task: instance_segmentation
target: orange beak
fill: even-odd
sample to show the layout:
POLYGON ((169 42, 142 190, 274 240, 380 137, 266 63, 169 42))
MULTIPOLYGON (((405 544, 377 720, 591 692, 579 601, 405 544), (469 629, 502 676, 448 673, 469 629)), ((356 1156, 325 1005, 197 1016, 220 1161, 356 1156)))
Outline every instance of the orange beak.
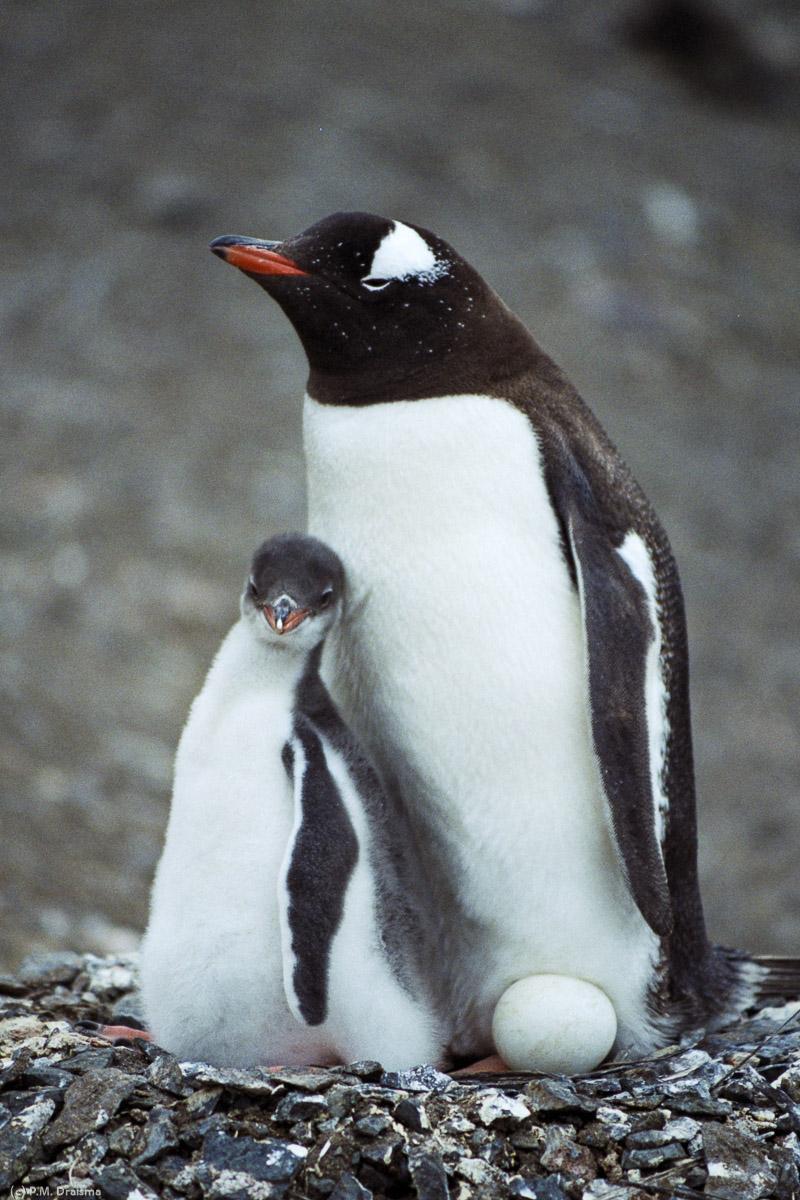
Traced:
POLYGON ((279 243, 260 242, 256 239, 241 238, 235 235, 226 235, 210 243, 210 250, 225 261, 250 274, 261 275, 304 275, 309 274, 290 259, 271 248, 279 243))
POLYGON ((289 632, 296 628, 304 619, 310 615, 311 611, 297 608, 291 610, 285 616, 281 613, 276 614, 275 609, 267 603, 263 610, 270 627, 278 634, 289 632))

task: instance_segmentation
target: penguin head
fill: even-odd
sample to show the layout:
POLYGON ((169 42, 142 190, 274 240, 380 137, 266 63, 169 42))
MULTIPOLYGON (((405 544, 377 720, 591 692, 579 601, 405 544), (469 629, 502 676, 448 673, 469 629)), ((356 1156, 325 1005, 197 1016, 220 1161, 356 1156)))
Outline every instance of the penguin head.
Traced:
POLYGON ((344 571, 338 556, 320 540, 297 534, 286 534, 275 537, 261 545, 253 556, 250 574, 241 599, 241 612, 261 641, 292 647, 306 653, 323 640, 340 615, 344 588, 344 571))
POLYGON ((212 241, 210 250, 257 281, 281 306, 296 329, 309 361, 308 394, 321 402, 353 405, 482 390, 493 375, 502 377, 529 362, 534 341, 477 272, 442 239, 423 228, 362 212, 343 212, 328 217, 283 243, 233 235, 212 241))

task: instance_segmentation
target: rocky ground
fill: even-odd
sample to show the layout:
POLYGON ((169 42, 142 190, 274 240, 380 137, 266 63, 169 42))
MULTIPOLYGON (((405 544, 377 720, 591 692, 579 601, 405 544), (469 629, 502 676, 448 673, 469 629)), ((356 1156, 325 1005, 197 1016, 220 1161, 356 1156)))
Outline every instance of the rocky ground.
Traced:
POLYGON ((388 1074, 375 1062, 333 1069, 235 1070, 181 1062, 143 1040, 110 1046, 75 1022, 129 1019, 137 1014, 134 958, 61 955, 29 962, 15 977, 0 977, 0 1191, 10 1196, 84 1194, 115 1200, 198 1199, 362 1200, 414 1196, 422 1200, 568 1200, 644 1200, 661 1195, 683 1200, 701 1196, 732 1200, 795 1200, 800 1193, 800 1018, 797 1004, 764 1009, 726 1031, 668 1048, 651 1061, 611 1065, 576 1079, 527 1075, 452 1078, 429 1067, 388 1074))
POLYGON ((714 937, 766 952, 800 951, 799 773, 800 629, 800 119, 800 15, 793 0, 725 0, 733 24, 675 39, 628 17, 660 6, 632 0, 406 0, 181 1, 7 0, 0 24, 1 182, 0 403, 0 904, 0 961, 14 968, 31 948, 120 949, 135 946, 165 821, 172 755, 188 705, 230 621, 252 548, 269 533, 303 524, 298 399, 305 371, 294 333, 262 293, 207 253, 208 240, 227 231, 284 237, 339 207, 370 209, 433 227, 475 262, 574 378, 651 494, 672 538, 685 582, 692 649, 704 888, 714 937))

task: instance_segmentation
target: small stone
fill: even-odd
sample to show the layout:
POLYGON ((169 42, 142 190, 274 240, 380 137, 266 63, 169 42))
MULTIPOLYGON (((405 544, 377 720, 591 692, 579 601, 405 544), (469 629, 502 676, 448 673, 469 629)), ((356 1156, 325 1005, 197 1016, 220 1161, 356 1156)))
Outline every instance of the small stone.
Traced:
POLYGON ((292 1089, 311 1092, 319 1092, 321 1088, 332 1086, 340 1076, 327 1068, 307 1067, 268 1071, 269 1076, 278 1084, 285 1084, 292 1089))
POLYGON ((74 1081, 74 1075, 68 1071, 53 1067, 38 1065, 24 1071, 19 1077, 19 1082, 21 1086, 28 1088, 44 1087, 62 1089, 68 1088, 74 1081))
MULTIPOLYGON (((84 1136, 75 1147, 77 1153, 75 1163, 81 1170, 86 1171, 100 1163, 109 1151, 109 1140, 100 1133, 92 1133, 84 1136)), ((73 1166, 73 1175, 76 1170, 73 1166)))
POLYGON ((533 1125, 518 1129, 511 1134, 509 1140, 512 1146, 516 1149, 523 1151, 540 1151, 544 1143, 544 1131, 541 1126, 533 1125))
POLYGON ((383 1074, 383 1067, 379 1062, 372 1060, 366 1060, 348 1064, 344 1069, 347 1074, 355 1076, 365 1082, 378 1082, 383 1074))
POLYGON ((629 1169, 633 1168, 651 1170, 657 1167, 686 1158, 686 1148, 674 1142, 649 1148, 631 1149, 624 1154, 622 1162, 623 1169, 629 1169))
POLYGON ((169 1111, 165 1107, 157 1106, 150 1111, 144 1131, 144 1147, 133 1160, 134 1166, 152 1162, 167 1149, 176 1149, 179 1144, 178 1136, 169 1111))
POLYGON ((716 1080, 711 1080, 709 1085, 713 1088, 717 1082, 716 1095, 743 1102, 749 1105, 755 1103, 762 1095, 766 1086, 766 1081, 750 1063, 746 1063, 732 1071, 721 1064, 714 1064, 722 1070, 716 1080))
POLYGON ((43 986, 68 985, 76 978, 84 964, 83 956, 70 952, 61 952, 52 954, 32 955, 24 960, 18 972, 19 981, 28 986, 43 986))
POLYGON ((76 1079, 66 1092, 63 1111, 43 1135, 43 1144, 49 1149, 75 1141, 84 1134, 104 1127, 134 1090, 138 1081, 135 1077, 113 1068, 90 1071, 76 1079))
POLYGON ((350 1114, 361 1098, 362 1092, 359 1088, 340 1084, 335 1084, 326 1094, 326 1101, 329 1113, 336 1119, 340 1119, 350 1114))
POLYGON ((514 1176, 508 1180, 509 1193, 513 1196, 521 1197, 525 1200, 536 1200, 537 1194, 535 1188, 536 1180, 527 1180, 520 1176, 514 1176))
POLYGON ((520 1100, 493 1089, 487 1089, 481 1095, 475 1109, 475 1114, 480 1123, 489 1128, 495 1128, 507 1131, 514 1129, 530 1117, 531 1113, 527 1106, 520 1100))
POLYGON ((253 1179, 266 1182, 290 1182, 301 1168, 308 1152, 304 1147, 275 1139, 257 1140, 248 1136, 233 1137, 220 1130, 212 1130, 204 1139, 202 1156, 204 1165, 217 1172, 230 1171, 249 1176, 253 1179))
POLYGON ((138 991, 132 991, 119 999, 112 1007, 112 1023, 124 1025, 135 1028, 146 1029, 142 998, 138 991))
POLYGON ((618 1184, 602 1179, 596 1179, 583 1191, 582 1200, 648 1200, 649 1194, 637 1188, 635 1184, 618 1184))
POLYGON ((615 1106, 599 1105, 596 1111, 596 1120, 602 1123, 609 1137, 614 1140, 620 1141, 630 1132, 631 1124, 631 1117, 621 1109, 615 1106))
POLYGON ((545 1148, 541 1156, 541 1165, 549 1171, 558 1172, 568 1177, 588 1182, 596 1178, 597 1170, 593 1156, 587 1147, 579 1145, 574 1139, 574 1131, 570 1126, 565 1127, 554 1125, 545 1129, 545 1148))
POLYGON ((330 1195, 330 1200, 372 1200, 373 1193, 359 1182, 350 1172, 343 1174, 330 1195))
POLYGON ((631 1149, 646 1149, 664 1146, 672 1142, 688 1142, 700 1132, 701 1128, 700 1124, 689 1117, 683 1117, 671 1121, 667 1121, 662 1128, 642 1129, 628 1134, 626 1138, 626 1145, 631 1149))
POLYGON ((111 1152, 125 1158, 130 1154, 137 1139, 138 1133, 138 1127, 126 1124, 120 1126, 116 1129, 110 1132, 108 1136, 108 1144, 111 1152))
POLYGON ((158 1200, 156 1193, 148 1186, 127 1166, 123 1163, 117 1163, 91 1171, 91 1182, 100 1189, 103 1200, 158 1200))
POLYGON ((481 1187, 494 1188, 501 1192, 504 1182, 503 1174, 480 1158, 461 1158, 455 1165, 455 1174, 469 1183, 481 1187))
POLYGON ((728 1116, 733 1112, 731 1101, 712 1097, 708 1083, 704 1079, 694 1079, 683 1079, 662 1085, 661 1091, 664 1102, 671 1108, 686 1114, 719 1117, 728 1116))
POLYGON ((363 1161, 382 1170, 389 1168, 395 1163, 403 1147, 403 1139, 394 1137, 372 1142, 361 1147, 361 1156, 363 1161))
POLYGON ((776 1181, 776 1172, 758 1141, 728 1126, 709 1123, 703 1128, 703 1147, 708 1173, 704 1194, 726 1200, 748 1200, 771 1191, 776 1181))
POLYGON ((398 1101, 393 1110, 393 1115, 396 1120, 412 1131, 421 1133, 430 1130, 430 1123, 423 1107, 418 1101, 405 1097, 398 1101))
POLYGON ((16 977, 0 973, 0 995, 15 997, 25 997, 30 990, 30 988, 28 984, 16 977))
POLYGON ((202 1063, 190 1062, 181 1062, 179 1066, 182 1074, 185 1078, 198 1083, 214 1084, 255 1095, 273 1096, 278 1087, 274 1075, 259 1068, 246 1069, 226 1067, 217 1067, 202 1063))
POLYGON ((190 1116, 197 1120, 207 1116, 214 1112, 219 1102, 222 1092, 218 1089, 199 1089, 191 1094, 187 1099, 183 1108, 190 1116))
POLYGON ((408 1158, 410 1175, 419 1200, 448 1200, 448 1186, 446 1173, 441 1155, 435 1152, 431 1152, 420 1147, 413 1147, 408 1149, 408 1158))
POLYGON ((520 1176, 509 1178, 509 1190, 512 1196, 522 1197, 526 1200, 569 1200, 568 1196, 559 1185, 556 1179, 552 1177, 548 1177, 540 1179, 525 1179, 520 1176))
POLYGON ((308 1120, 329 1111, 325 1097, 320 1094, 302 1095, 294 1095, 290 1094, 282 1099, 275 1110, 274 1116, 275 1122, 290 1124, 295 1122, 308 1120))
POLYGON ((689 1074, 694 1073, 707 1066, 712 1062, 711 1056, 705 1051, 696 1048, 692 1048, 671 1059, 669 1063, 669 1074, 663 1077, 662 1082, 666 1083, 678 1077, 683 1077, 689 1074))
POLYGON ((91 1070, 97 1070, 110 1067, 114 1058, 115 1048, 111 1045, 100 1048, 81 1051, 68 1058, 59 1061, 58 1066, 67 1071, 77 1074, 81 1074, 91 1070))
MULTIPOLYGON (((39 1135, 56 1110, 56 1101, 52 1099, 42 1099, 34 1096, 29 1104, 13 1116, 6 1116, 5 1122, 0 1129, 0 1188, 5 1189, 22 1176, 34 1156, 39 1140, 39 1135)), ((9 1110, 5 1108, 4 1113, 8 1114, 9 1110)))
POLYGON ((386 1132, 391 1126, 391 1121, 385 1114, 372 1114, 361 1118, 355 1122, 354 1128, 360 1133, 369 1137, 376 1137, 386 1132))
POLYGON ((108 1000, 117 993, 133 991, 137 984, 137 969, 136 962, 132 956, 123 956, 102 958, 92 955, 86 955, 81 961, 88 976, 86 991, 90 996, 108 1000))
POLYGON ((13 1089, 5 1092, 3 1096, 3 1110, 15 1115, 19 1114, 29 1107, 33 1101, 52 1101, 58 1110, 62 1105, 65 1093, 63 1089, 53 1088, 37 1088, 32 1092, 13 1089))
POLYGON ((49 1038, 49 1028, 39 1016, 24 1014, 16 1014, 0 1020, 0 1043, 3 1047, 4 1053, 9 1055, 19 1044, 24 1044, 26 1052, 30 1055, 37 1052, 41 1052, 49 1038))
POLYGON ((148 1079, 154 1086, 177 1096, 186 1096, 191 1093, 184 1079, 177 1059, 168 1054, 161 1054, 151 1062, 147 1074, 148 1079))
POLYGON ((455 1110, 445 1119, 440 1122, 439 1129, 449 1134, 468 1134, 475 1130, 475 1125, 462 1113, 457 1110, 455 1110))
POLYGON ((395 1072, 387 1072, 382 1075, 381 1082, 385 1087, 413 1092, 443 1092, 457 1086, 450 1076, 429 1065, 423 1065, 411 1069, 395 1072))
POLYGON ((190 1190, 192 1186, 196 1182, 194 1164, 186 1162, 184 1158, 179 1155, 168 1155, 163 1156, 159 1161, 157 1168, 157 1176, 159 1184, 165 1184, 182 1194, 190 1190))
POLYGON ((542 1112, 555 1113, 572 1111, 591 1112, 597 1108, 597 1102, 589 1097, 579 1096, 574 1085, 566 1080, 556 1079, 536 1079, 526 1086, 523 1094, 532 1112, 542 1112))
POLYGON ((336 1181, 326 1176, 319 1177, 312 1174, 306 1179, 306 1185, 309 1191, 316 1195, 326 1197, 330 1195, 336 1188, 336 1181))

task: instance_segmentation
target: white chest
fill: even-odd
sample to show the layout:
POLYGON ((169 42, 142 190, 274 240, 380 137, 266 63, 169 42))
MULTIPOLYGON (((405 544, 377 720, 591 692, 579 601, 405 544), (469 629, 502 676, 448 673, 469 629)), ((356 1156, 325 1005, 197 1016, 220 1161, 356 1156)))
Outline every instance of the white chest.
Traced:
POLYGON ((258 660, 257 649, 241 623, 232 629, 220 650, 203 687, 193 705, 177 753, 174 786, 166 853, 187 863, 207 862, 210 871, 240 870, 251 863, 260 878, 267 852, 267 870, 278 859, 291 827, 292 811, 291 789, 280 755, 292 732, 293 671, 285 679, 272 661, 265 665, 258 660))
MULTIPOLYGON (((427 809, 440 782, 451 808, 455 790, 500 791, 507 812, 516 806, 507 785, 536 762, 542 788, 563 790, 564 769, 572 779, 576 757, 585 770, 589 749, 584 697, 583 645, 579 607, 561 552, 557 522, 547 496, 538 448, 527 419, 508 404, 483 397, 455 397, 350 409, 332 409, 307 401, 305 426, 311 532, 329 541, 345 561, 348 583, 347 613, 335 646, 335 690, 390 774, 408 769, 429 779, 427 809)), ((467 801, 457 805, 468 820, 467 801)))
POLYGON ((589 729, 581 613, 560 546, 558 525, 545 485, 540 451, 528 419, 506 402, 479 396, 459 396, 354 408, 333 408, 306 399, 305 426, 310 532, 330 543, 344 561, 348 584, 347 610, 323 667, 337 701, 412 814, 429 871, 457 893, 447 936, 454 989, 496 1000, 499 987, 527 972, 546 970, 576 974, 618 992, 623 969, 637 993, 652 961, 653 944, 628 892, 612 842, 589 729))

